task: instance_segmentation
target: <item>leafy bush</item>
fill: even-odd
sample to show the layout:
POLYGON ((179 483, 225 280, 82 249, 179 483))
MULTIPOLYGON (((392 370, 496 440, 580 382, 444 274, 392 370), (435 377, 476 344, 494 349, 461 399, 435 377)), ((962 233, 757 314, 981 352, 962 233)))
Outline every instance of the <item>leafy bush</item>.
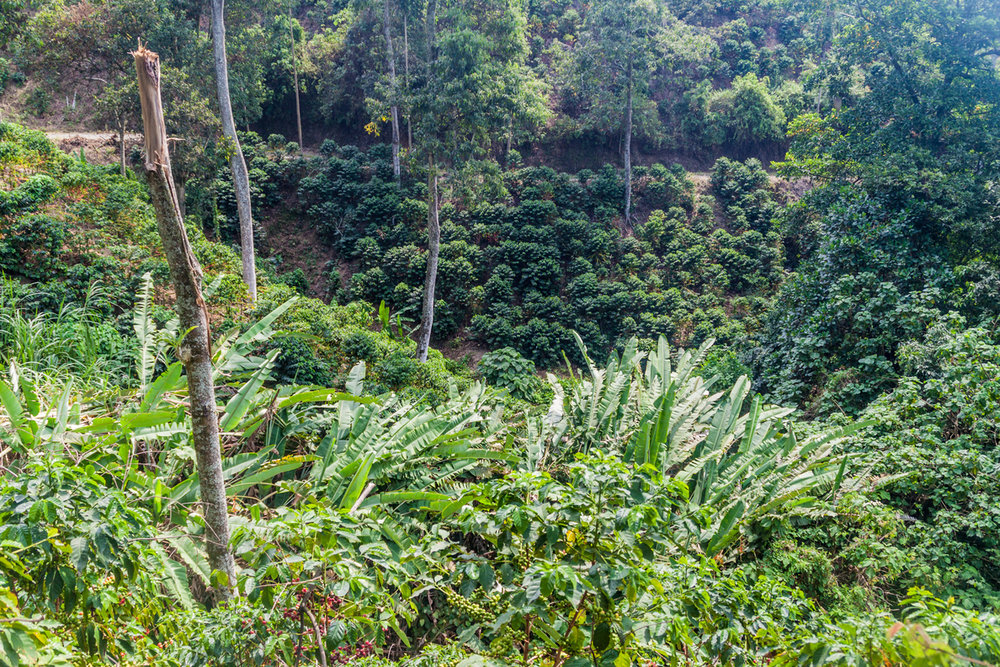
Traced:
POLYGON ((733 79, 731 87, 714 93, 709 98, 709 111, 718 127, 712 143, 721 144, 730 142, 743 145, 779 141, 784 138, 787 119, 783 110, 774 100, 768 87, 769 82, 766 78, 762 80, 751 72, 733 79))
POLYGON ((922 585, 942 597, 953 596, 972 607, 1000 606, 1000 541, 996 540, 1000 502, 989 474, 1000 466, 1000 411, 1000 347, 991 332, 980 328, 966 329, 961 318, 933 326, 923 342, 910 344, 901 353, 911 373, 900 380, 896 389, 875 401, 863 416, 875 422, 856 443, 856 449, 878 459, 877 472, 898 477, 885 487, 885 500, 905 516, 908 529, 897 538, 911 560, 896 586, 922 585))
POLYGON ((535 372, 534 364, 520 355, 513 348, 504 347, 483 356, 478 363, 477 370, 484 380, 493 385, 507 389, 512 396, 525 400, 529 400, 540 384, 535 372))
POLYGON ((107 489, 104 479, 93 470, 70 466, 57 458, 50 456, 25 463, 17 477, 7 476, 0 485, 0 539, 5 545, 5 557, 0 560, 0 580, 19 591, 19 604, 27 615, 44 614, 73 634, 78 650, 97 659, 120 654, 121 647, 131 643, 130 635, 141 627, 140 616, 157 608, 156 584, 146 570, 159 558, 155 547, 148 542, 151 535, 151 520, 145 509, 135 507, 135 499, 121 492, 107 489))
POLYGON ((0 235, 0 271, 15 275, 21 275, 30 279, 43 279, 61 271, 65 266, 61 259, 63 244, 67 236, 68 229, 66 224, 43 214, 30 214, 18 217, 0 235))

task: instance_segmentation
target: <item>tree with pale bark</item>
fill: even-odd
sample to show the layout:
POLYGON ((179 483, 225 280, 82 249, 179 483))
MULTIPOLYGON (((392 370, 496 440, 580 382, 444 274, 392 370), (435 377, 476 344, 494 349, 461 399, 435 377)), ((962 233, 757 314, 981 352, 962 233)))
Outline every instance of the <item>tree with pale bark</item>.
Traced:
POLYGON ((572 94, 576 96, 585 110, 583 117, 583 126, 602 132, 618 131, 621 137, 625 186, 623 207, 624 225, 629 228, 632 215, 632 147, 638 110, 648 115, 655 113, 655 107, 648 97, 648 87, 655 63, 657 35, 663 30, 662 17, 663 11, 659 4, 651 0, 621 0, 617 2, 594 3, 587 15, 584 34, 569 60, 569 78, 575 83, 572 94))
POLYGON ((213 53, 217 90, 223 134, 228 143, 229 161, 233 177, 240 227, 242 269, 243 279, 247 287, 251 303, 256 300, 257 290, 253 224, 248 171, 236 130, 229 87, 228 64, 226 52, 226 31, 224 17, 225 0, 212 0, 212 31, 213 53))
POLYGON ((428 252, 417 352, 419 361, 426 361, 433 330, 434 304, 440 243, 440 209, 442 184, 446 184, 448 174, 458 172, 464 164, 490 155, 496 141, 510 131, 511 126, 538 126, 548 115, 542 84, 527 66, 526 18, 517 1, 464 0, 439 6, 437 0, 428 0, 424 14, 425 49, 423 72, 413 80, 405 93, 407 106, 412 109, 416 160, 426 166, 428 197, 428 252))

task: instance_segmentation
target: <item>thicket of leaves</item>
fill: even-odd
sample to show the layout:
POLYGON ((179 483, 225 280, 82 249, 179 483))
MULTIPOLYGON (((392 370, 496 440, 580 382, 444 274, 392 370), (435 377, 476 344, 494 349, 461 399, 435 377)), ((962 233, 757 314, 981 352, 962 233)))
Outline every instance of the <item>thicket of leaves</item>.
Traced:
MULTIPOLYGON (((945 603, 929 592, 897 580, 897 612, 830 617, 802 591, 760 571, 778 556, 774 541, 814 524, 820 533, 837 515, 829 509, 870 490, 871 468, 894 465, 875 439, 866 465, 848 465, 851 427, 819 429, 794 422, 790 410, 766 406, 744 376, 728 387, 704 373, 711 341, 696 351, 674 351, 662 337, 654 351, 641 353, 634 338, 604 365, 587 360, 583 373, 561 381, 551 377, 554 399, 547 415, 511 414, 504 394, 454 388, 436 408, 395 394, 367 392, 363 363, 350 371, 345 392, 275 383, 279 350, 264 348, 296 301, 285 302, 248 326, 221 333, 213 347, 240 598, 214 607, 203 594, 215 575, 206 567, 180 365, 173 357, 177 321, 153 321, 153 279, 145 276, 133 319, 136 390, 117 390, 114 405, 96 398, 85 380, 9 363, 0 387, 4 476, 0 485, 0 597, 12 616, 0 620, 0 659, 9 664, 84 662, 231 665, 356 661, 362 664, 483 664, 617 664, 648 660, 671 664, 759 663, 808 664, 836 652, 840 664, 995 660, 1000 653, 995 617, 945 603)), ((870 494, 862 513, 877 520, 878 497, 870 494)))

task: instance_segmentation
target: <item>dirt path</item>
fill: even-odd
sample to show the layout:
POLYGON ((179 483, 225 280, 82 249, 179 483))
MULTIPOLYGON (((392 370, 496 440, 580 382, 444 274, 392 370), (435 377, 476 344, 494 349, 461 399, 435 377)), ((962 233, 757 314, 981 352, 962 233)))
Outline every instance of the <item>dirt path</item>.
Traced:
MULTIPOLYGON (((59 130, 48 130, 44 128, 40 130, 61 150, 67 153, 79 154, 81 150, 88 161, 100 164, 113 164, 119 162, 118 136, 116 132, 83 132, 59 130)), ((142 134, 132 133, 125 134, 126 152, 130 151, 132 147, 142 145, 142 134)))
MULTIPOLYGON (((85 132, 63 131, 54 131, 42 130, 52 141, 57 142, 73 139, 77 139, 90 142, 98 142, 117 141, 117 133, 113 132, 85 132)), ((126 133, 126 141, 141 140, 141 135, 136 133, 126 133)))

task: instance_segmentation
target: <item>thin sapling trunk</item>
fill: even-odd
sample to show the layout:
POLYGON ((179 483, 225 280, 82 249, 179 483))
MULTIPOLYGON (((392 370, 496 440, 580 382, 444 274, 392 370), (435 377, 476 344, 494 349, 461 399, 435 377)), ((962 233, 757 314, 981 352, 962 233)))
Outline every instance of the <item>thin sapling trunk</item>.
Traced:
POLYGON ((390 79, 391 111, 392 139, 393 171, 394 176, 398 181, 401 172, 400 163, 400 135, 399 112, 397 100, 397 88, 395 59, 391 31, 391 16, 389 6, 390 0, 383 0, 383 26, 386 45, 386 52, 387 66, 390 79))
POLYGON ((429 198, 428 221, 428 250, 426 274, 423 297, 422 313, 417 352, 418 360, 423 363, 427 360, 433 326, 435 296, 441 237, 439 211, 438 178, 435 158, 431 156, 428 167, 428 182, 429 198))
POLYGON ((625 196, 624 219, 626 229, 631 229, 632 185, 632 162, 631 151, 633 124, 633 91, 632 66, 630 61, 628 68, 627 82, 625 125, 624 165, 625 179, 625 196))
POLYGON ((257 293, 253 225, 248 172, 237 134, 233 115, 229 87, 226 48, 226 34, 224 20, 224 0, 212 0, 212 33, 214 64, 223 133, 230 143, 230 164, 233 176, 240 226, 242 270, 244 281, 247 287, 251 302, 255 302, 257 293))
MULTIPOLYGON (((436 156, 434 150, 430 148, 428 156, 428 255, 423 298, 421 322, 418 338, 417 356, 420 362, 426 362, 432 334, 434 311, 434 304, 440 240, 438 177, 436 156)), ((429 85, 432 85, 433 65, 436 58, 436 0, 429 0, 427 7, 425 19, 428 52, 427 69, 429 85)))
POLYGON ((293 74, 296 113, 298 141, 300 151, 304 149, 300 101, 299 84, 297 70, 297 63, 294 33, 292 23, 292 7, 290 3, 289 8, 289 29, 291 41, 291 55, 293 74))

